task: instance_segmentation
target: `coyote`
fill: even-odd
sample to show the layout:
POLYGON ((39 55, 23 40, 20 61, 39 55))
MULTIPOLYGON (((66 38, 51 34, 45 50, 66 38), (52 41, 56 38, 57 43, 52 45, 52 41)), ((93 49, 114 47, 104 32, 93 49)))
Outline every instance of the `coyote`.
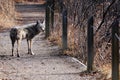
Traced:
POLYGON ((15 27, 10 30, 10 37, 12 44, 12 56, 14 56, 13 51, 14 53, 14 45, 17 40, 17 57, 20 57, 18 50, 19 52, 19 49, 20 43, 22 39, 26 39, 27 40, 28 50, 28 54, 34 55, 34 54, 31 49, 32 45, 32 40, 35 36, 41 32, 43 32, 45 28, 45 21, 42 23, 41 24, 38 20, 36 23, 28 24, 23 26, 15 27))

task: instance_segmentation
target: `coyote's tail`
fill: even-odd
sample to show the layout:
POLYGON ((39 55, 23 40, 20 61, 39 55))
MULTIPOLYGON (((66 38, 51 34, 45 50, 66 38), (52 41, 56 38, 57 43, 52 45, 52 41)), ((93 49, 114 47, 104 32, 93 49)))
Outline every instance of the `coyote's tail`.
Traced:
POLYGON ((10 31, 10 36, 14 36, 17 35, 17 28, 12 28, 10 31))

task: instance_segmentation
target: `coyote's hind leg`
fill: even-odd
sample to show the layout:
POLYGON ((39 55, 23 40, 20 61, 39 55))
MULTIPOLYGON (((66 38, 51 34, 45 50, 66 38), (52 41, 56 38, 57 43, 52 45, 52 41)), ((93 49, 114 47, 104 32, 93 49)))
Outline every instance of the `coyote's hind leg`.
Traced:
POLYGON ((21 39, 18 39, 17 42, 17 57, 20 57, 19 52, 20 47, 21 39))
POLYGON ((12 56, 14 56, 13 51, 14 53, 14 47, 15 41, 16 41, 14 37, 11 37, 12 47, 12 56))

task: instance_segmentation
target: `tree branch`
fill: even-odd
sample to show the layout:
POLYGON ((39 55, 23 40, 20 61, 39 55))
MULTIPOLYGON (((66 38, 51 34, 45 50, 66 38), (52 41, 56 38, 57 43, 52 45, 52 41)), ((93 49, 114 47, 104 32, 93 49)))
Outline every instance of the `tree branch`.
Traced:
POLYGON ((111 4, 109 5, 103 15, 103 19, 102 20, 95 33, 96 34, 99 30, 104 22, 105 18, 107 13, 111 7, 116 1, 117 0, 112 0, 111 4))

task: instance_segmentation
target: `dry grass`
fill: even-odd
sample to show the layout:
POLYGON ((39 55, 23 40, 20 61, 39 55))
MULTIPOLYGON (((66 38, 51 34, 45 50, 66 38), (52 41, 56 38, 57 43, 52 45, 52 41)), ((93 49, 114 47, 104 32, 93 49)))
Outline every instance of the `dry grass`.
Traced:
POLYGON ((15 2, 20 3, 25 3, 29 4, 33 3, 40 4, 44 4, 45 2, 45 0, 14 0, 15 2))
POLYGON ((0 16, 0 29, 8 28, 14 25, 14 16, 15 18, 14 14, 15 16, 14 8, 14 4, 13 0, 0 0, 0 7, 1 11, 0 16))
POLYGON ((15 24, 13 19, 12 21, 10 18, 10 17, 3 14, 1 14, 0 17, 0 24, 1 28, 8 28, 14 25, 15 24))

